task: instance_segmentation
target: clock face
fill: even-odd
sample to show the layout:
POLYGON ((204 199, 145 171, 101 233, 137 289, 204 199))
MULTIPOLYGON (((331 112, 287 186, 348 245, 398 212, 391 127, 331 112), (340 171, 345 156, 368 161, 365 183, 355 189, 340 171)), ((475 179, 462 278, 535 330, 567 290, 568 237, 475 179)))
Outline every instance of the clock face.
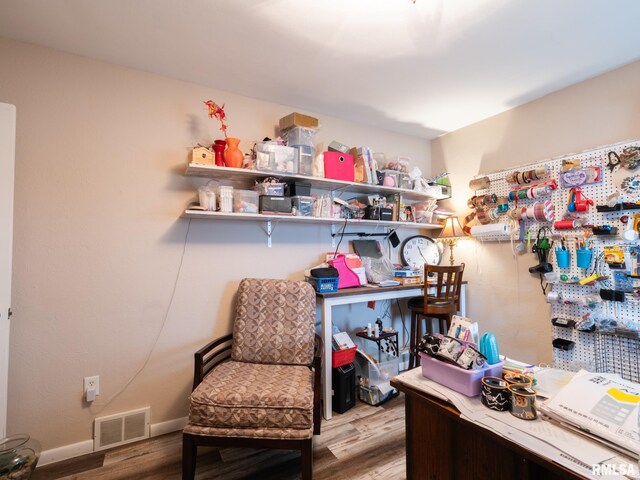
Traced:
POLYGON ((425 264, 438 265, 441 259, 441 253, 435 241, 429 237, 420 235, 407 238, 402 246, 401 255, 402 263, 414 269, 423 270, 425 264))

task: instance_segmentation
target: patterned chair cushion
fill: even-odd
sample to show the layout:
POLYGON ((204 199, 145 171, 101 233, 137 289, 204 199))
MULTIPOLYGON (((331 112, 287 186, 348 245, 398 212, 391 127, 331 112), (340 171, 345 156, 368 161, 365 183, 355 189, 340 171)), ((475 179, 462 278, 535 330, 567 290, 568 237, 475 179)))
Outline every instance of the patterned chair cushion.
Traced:
POLYGON ((307 439, 313 437, 313 428, 303 429, 264 428, 228 428, 206 427, 190 424, 188 424, 183 430, 184 433, 195 435, 214 437, 260 438, 269 439, 286 440, 293 439, 307 439))
POLYGON ((238 292, 236 317, 233 332, 232 360, 256 363, 300 365, 310 365, 313 360, 315 325, 315 292, 309 283, 295 281, 259 279, 243 279, 240 284, 238 292))
POLYGON ((313 380, 312 371, 306 366, 253 364, 242 362, 228 361, 219 365, 207 375, 191 395, 189 422, 192 426, 219 428, 246 429, 309 429, 313 424, 313 380))

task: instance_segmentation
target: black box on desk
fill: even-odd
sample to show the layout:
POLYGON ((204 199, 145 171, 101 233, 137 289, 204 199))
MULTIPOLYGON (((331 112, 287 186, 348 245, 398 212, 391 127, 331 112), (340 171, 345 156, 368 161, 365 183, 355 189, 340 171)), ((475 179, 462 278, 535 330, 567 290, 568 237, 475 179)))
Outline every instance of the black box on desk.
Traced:
POLYGON ((290 197, 274 196, 269 196, 263 195, 259 197, 259 212, 267 214, 292 214, 292 205, 290 197))
POLYGON ((371 220, 392 221, 393 217, 393 207, 382 207, 366 206, 364 218, 371 220))
POLYGON ((332 383, 333 387, 332 396, 332 409, 338 413, 344 413, 355 405, 356 397, 356 371, 353 363, 348 364, 337 368, 332 368, 332 383))

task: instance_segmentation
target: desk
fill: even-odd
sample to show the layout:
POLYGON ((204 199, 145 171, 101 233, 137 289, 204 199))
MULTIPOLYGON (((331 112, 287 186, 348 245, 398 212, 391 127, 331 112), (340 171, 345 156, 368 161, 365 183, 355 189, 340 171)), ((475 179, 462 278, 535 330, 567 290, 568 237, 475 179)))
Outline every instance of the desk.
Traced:
MULTIPOLYGON (((409 286, 377 287, 356 287, 338 290, 337 292, 316 294, 317 302, 320 308, 321 324, 321 334, 324 344, 324 366, 322 374, 323 378, 323 409, 324 419, 332 419, 332 385, 331 362, 332 328, 332 308, 335 306, 362 303, 373 301, 407 298, 423 295, 422 285, 411 285, 409 286)), ((466 311, 466 285, 463 281, 460 302, 460 314, 465 317, 466 311)))
POLYGON ((586 478, 504 438, 483 427, 461 418, 460 413, 454 406, 406 383, 393 379, 391 385, 405 393, 406 453, 406 465, 407 479, 458 480, 502 480, 525 479, 531 480, 582 479, 586 478))

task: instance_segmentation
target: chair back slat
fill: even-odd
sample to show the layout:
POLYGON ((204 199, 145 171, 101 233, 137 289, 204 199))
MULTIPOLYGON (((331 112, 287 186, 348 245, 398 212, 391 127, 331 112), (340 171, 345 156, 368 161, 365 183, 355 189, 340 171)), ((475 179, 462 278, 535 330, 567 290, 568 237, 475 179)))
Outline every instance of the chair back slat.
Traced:
POLYGON ((425 297, 424 306, 426 315, 431 305, 441 305, 445 303, 459 303, 462 280, 465 264, 455 266, 438 266, 425 264, 425 286, 424 293, 425 297), (435 274, 435 284, 429 275, 431 273, 435 274), (433 282, 428 285, 429 281, 433 282), (435 286, 435 293, 433 291, 435 286))

